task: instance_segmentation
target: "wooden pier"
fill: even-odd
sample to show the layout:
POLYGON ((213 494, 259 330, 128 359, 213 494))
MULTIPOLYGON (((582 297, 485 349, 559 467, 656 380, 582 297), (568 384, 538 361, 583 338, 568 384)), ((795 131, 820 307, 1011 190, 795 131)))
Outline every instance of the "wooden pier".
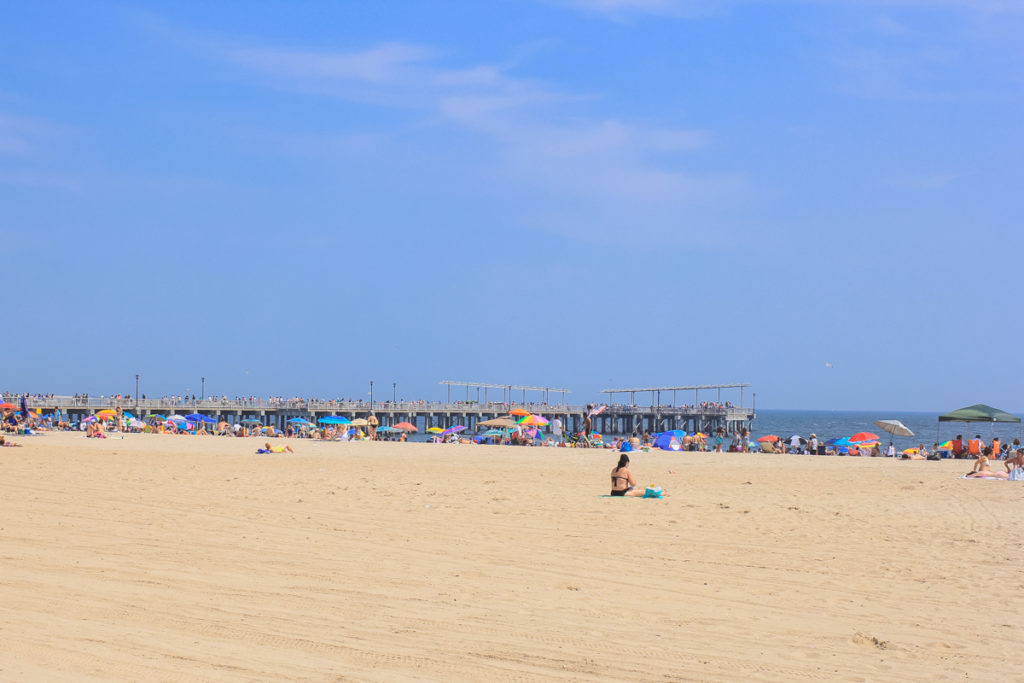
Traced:
MULTIPOLYGON (((581 432, 588 406, 537 402, 482 402, 472 401, 436 402, 418 401, 406 402, 376 401, 372 404, 362 401, 230 399, 137 399, 133 398, 55 396, 50 398, 29 400, 29 408, 47 413, 59 410, 69 421, 77 422, 101 410, 121 408, 142 419, 149 414, 182 415, 198 413, 231 423, 253 420, 282 429, 286 428, 290 419, 301 418, 314 422, 329 415, 339 415, 349 419, 364 418, 372 411, 384 427, 410 421, 422 433, 429 427, 465 426, 471 434, 480 422, 505 415, 517 407, 553 420, 558 418, 567 432, 581 432)), ((652 433, 673 429, 712 434, 720 427, 730 434, 749 427, 756 414, 753 409, 716 402, 707 402, 690 405, 659 405, 611 404, 592 418, 594 432, 613 434, 652 433)))

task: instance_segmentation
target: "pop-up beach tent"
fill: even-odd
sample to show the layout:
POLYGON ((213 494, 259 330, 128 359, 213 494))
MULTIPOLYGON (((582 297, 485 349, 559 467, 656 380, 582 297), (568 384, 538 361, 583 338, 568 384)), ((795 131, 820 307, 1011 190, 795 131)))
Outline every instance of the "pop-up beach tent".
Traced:
MULTIPOLYGON (((996 423, 1014 423, 1021 424, 1021 418, 1009 413, 984 404, 976 404, 938 416, 938 422, 960 422, 971 423, 986 422, 992 425, 996 423)), ((937 441, 938 439, 938 425, 937 427, 937 441)))

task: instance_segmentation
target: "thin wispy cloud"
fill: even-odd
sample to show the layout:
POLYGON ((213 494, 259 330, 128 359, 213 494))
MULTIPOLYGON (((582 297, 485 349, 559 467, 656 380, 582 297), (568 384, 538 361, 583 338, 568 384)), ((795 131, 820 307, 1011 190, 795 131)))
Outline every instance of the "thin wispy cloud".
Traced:
POLYGON ((36 150, 39 140, 46 136, 56 133, 58 128, 40 119, 0 111, 0 155, 10 155, 25 156, 36 150))
POLYGON ((494 64, 443 64, 440 51, 413 44, 388 43, 357 51, 316 52, 269 47, 232 49, 226 52, 228 59, 247 68, 256 77, 274 79, 277 87, 376 105, 419 111, 424 123, 474 135, 475 144, 466 148, 466 174, 474 174, 473 166, 486 158, 486 173, 502 186, 532 193, 549 206, 578 205, 574 218, 549 223, 524 214, 523 221, 546 230, 561 228, 575 234, 585 224, 587 233, 603 239, 619 233, 625 216, 649 213, 654 206, 662 216, 673 216, 671 226, 649 214, 645 228, 654 233, 679 234, 679 220, 692 204, 718 200, 738 187, 734 177, 699 176, 679 169, 686 155, 713 143, 709 132, 613 119, 581 120, 558 106, 594 96, 565 92, 551 84, 516 76, 494 64))

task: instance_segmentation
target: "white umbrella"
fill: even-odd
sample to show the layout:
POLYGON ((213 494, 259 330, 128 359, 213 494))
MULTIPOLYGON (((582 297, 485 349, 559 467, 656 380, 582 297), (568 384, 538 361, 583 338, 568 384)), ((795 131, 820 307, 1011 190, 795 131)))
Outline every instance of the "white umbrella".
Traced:
POLYGON ((875 420, 874 424, 878 427, 894 436, 913 437, 914 433, 899 420, 875 420))

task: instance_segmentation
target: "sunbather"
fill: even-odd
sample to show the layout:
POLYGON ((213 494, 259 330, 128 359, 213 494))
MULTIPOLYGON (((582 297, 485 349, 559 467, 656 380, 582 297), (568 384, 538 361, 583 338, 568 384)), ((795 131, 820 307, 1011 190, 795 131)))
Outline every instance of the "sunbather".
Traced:
POLYGON ((1002 472, 992 472, 989 465, 989 457, 991 453, 991 449, 986 447, 981 455, 976 461, 972 470, 965 476, 976 478, 991 478, 1008 479, 1008 473, 1002 472))

